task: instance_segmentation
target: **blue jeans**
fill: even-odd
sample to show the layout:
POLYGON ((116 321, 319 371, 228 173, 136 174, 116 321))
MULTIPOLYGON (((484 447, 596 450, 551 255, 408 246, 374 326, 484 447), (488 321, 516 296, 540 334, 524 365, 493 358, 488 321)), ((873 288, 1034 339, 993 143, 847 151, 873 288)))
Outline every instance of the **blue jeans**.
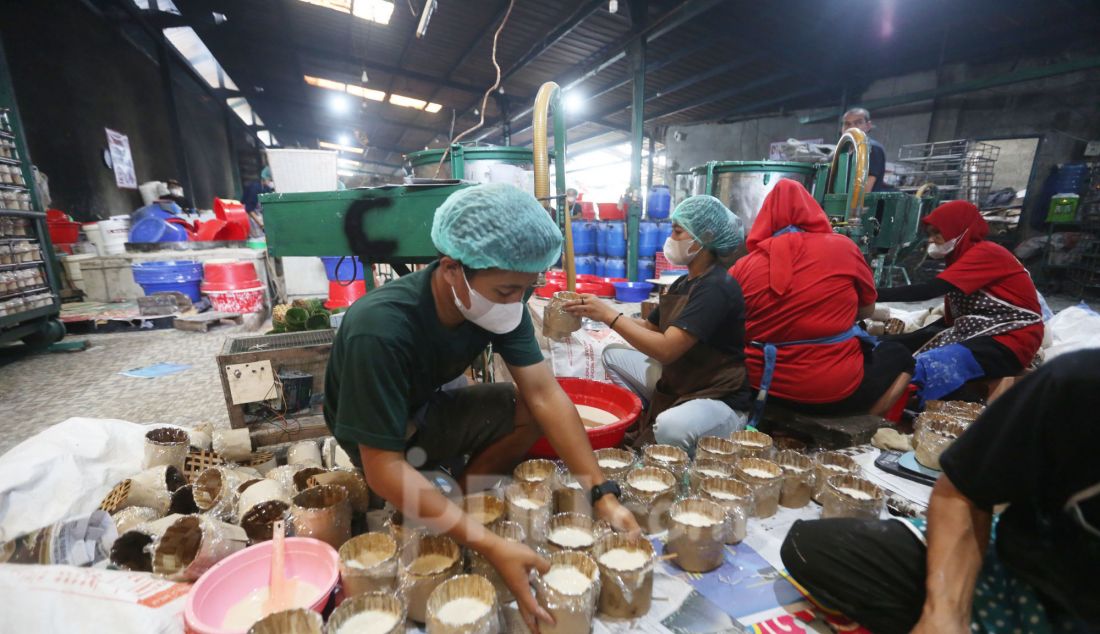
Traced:
MULTIPOLYGON (((681 447, 693 456, 698 439, 705 436, 727 437, 732 433, 743 429, 747 423, 747 414, 733 409, 724 402, 712 399, 694 399, 668 409, 657 415, 654 426, 654 433, 658 443, 681 447)), ((605 348, 602 357, 606 369, 613 382, 632 391, 642 399, 647 408, 662 370, 661 363, 636 350, 612 345, 605 348)))

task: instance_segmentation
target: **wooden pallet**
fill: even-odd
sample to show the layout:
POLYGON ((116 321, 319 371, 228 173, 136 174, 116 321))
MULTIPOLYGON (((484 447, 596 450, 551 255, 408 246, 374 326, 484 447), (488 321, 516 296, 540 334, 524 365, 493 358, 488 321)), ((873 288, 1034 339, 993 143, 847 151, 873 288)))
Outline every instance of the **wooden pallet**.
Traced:
POLYGON ((213 311, 209 312, 178 317, 173 322, 176 329, 188 331, 207 332, 211 325, 217 325, 224 322, 231 322, 240 326, 243 322, 243 316, 239 313, 232 313, 213 311))

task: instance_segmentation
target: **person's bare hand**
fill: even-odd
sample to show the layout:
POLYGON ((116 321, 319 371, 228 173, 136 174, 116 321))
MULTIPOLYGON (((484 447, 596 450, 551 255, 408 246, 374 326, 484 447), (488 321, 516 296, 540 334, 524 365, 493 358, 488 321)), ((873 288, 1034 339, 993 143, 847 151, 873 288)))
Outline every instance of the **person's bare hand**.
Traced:
POLYGON ((572 314, 584 317, 605 323, 608 323, 617 316, 619 312, 599 298, 591 294, 581 294, 580 299, 567 301, 563 306, 566 311, 572 314))
POLYGON ((620 503, 614 495, 606 495, 596 502, 595 509, 597 516, 611 525, 615 531, 626 533, 632 537, 639 536, 642 532, 633 513, 620 503))
POLYGON ((967 634, 970 630, 968 618, 959 615, 925 611, 916 626, 911 630, 911 634, 967 634))
POLYGON ((539 634, 538 620, 554 625, 553 617, 539 605, 531 591, 529 579, 530 572, 533 568, 543 575, 549 571, 550 563, 526 545, 498 538, 482 554, 497 571, 516 599, 521 614, 529 630, 534 634, 539 634))

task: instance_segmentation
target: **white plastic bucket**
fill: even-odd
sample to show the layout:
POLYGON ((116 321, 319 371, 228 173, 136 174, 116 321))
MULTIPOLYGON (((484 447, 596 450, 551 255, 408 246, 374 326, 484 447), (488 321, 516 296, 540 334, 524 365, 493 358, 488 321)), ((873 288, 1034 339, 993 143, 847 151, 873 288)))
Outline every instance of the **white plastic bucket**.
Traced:
POLYGON ((113 216, 97 223, 103 246, 99 249, 100 255, 116 255, 125 253, 125 244, 128 240, 130 224, 130 216, 113 216))

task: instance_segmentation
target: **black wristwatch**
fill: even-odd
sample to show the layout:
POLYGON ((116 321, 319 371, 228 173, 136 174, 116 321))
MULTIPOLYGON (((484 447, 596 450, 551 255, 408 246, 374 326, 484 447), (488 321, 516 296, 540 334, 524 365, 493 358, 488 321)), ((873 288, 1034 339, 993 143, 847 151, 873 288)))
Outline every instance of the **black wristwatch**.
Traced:
POLYGON ((613 494, 617 498, 621 498, 622 493, 619 484, 612 480, 606 480, 603 483, 593 486, 590 492, 591 501, 594 506, 602 497, 608 494, 613 494))

